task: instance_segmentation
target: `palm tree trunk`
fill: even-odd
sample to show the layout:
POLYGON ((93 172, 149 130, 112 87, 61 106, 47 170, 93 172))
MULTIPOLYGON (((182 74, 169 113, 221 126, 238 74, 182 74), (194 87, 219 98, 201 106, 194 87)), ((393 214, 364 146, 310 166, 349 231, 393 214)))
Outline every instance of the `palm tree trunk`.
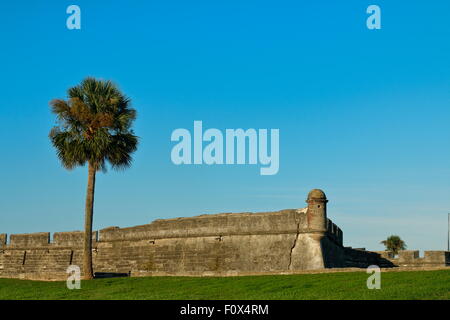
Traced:
POLYGON ((96 170, 93 164, 89 162, 88 169, 88 181, 86 198, 85 211, 85 226, 84 243, 83 266, 84 279, 88 280, 93 278, 92 253, 92 238, 93 218, 94 196, 95 186, 96 170))

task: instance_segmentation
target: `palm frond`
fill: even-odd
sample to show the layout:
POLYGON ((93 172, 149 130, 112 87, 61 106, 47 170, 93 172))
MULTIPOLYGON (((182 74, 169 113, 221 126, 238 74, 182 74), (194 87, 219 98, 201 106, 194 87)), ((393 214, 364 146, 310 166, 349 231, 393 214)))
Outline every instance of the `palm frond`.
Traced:
POLYGON ((138 139, 131 129, 132 124, 136 117, 136 111, 130 107, 132 101, 121 92, 111 81, 98 80, 89 76, 78 85, 68 90, 68 100, 55 99, 50 102, 52 112, 56 114, 60 124, 52 129, 49 136, 64 167, 70 169, 88 162, 92 164, 99 170, 106 171, 106 162, 110 164, 113 169, 123 169, 130 166, 132 159, 131 154, 137 149, 138 139))

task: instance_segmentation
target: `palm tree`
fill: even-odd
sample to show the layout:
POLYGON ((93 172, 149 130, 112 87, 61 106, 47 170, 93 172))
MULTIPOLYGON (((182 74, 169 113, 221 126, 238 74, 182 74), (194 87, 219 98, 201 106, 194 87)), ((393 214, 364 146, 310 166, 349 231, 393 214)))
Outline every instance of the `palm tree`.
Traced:
POLYGON ((95 183, 97 170, 106 172, 108 162, 113 169, 124 169, 130 166, 132 159, 131 154, 137 149, 138 139, 131 129, 132 124, 136 117, 136 111, 130 107, 130 99, 123 95, 112 82, 87 77, 79 85, 68 89, 68 100, 56 99, 50 102, 52 112, 57 116, 58 125, 52 128, 49 135, 51 141, 63 166, 69 170, 79 166, 88 165, 88 178, 85 208, 85 220, 83 266, 84 279, 93 279, 92 254, 92 231, 95 183))
POLYGON ((387 238, 387 239, 380 242, 381 244, 385 245, 387 251, 391 252, 393 255, 397 255, 400 250, 405 250, 407 246, 406 246, 405 242, 398 236, 396 235, 392 235, 387 238))

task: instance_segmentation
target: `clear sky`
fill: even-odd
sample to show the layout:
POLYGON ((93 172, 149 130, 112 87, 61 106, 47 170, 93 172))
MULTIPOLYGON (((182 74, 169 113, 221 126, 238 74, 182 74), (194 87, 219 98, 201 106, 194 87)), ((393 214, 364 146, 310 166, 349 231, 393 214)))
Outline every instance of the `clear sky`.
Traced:
POLYGON ((414 0, 256 1, 238 0, 216 1, 153 1, 33 0, 29 1, 2 1, 0 5, 0 85, 1 89, 0 116, 0 233, 17 233, 83 230, 87 168, 80 168, 69 172, 62 168, 47 135, 55 121, 48 104, 52 98, 66 98, 66 90, 88 76, 113 80, 131 99, 139 114, 134 128, 141 141, 133 165, 129 170, 98 175, 95 204, 94 227, 98 229, 110 226, 124 227, 148 223, 155 219, 224 212, 264 211, 304 207, 307 192, 313 188, 322 188, 330 199, 328 215, 344 232, 344 241, 347 246, 383 249, 379 242, 391 234, 399 234, 411 249, 446 249, 447 214, 450 210, 450 2, 446 0, 414 0), (193 120, 202 120, 204 128, 278 128, 280 132, 280 170, 276 176, 261 176, 256 165, 232 166, 175 166, 170 159, 172 131, 177 128, 193 129, 193 120), (368 30, 366 9, 371 3, 381 6, 382 30, 368 30), (81 7, 81 30, 68 30, 66 8, 73 3, 81 7))

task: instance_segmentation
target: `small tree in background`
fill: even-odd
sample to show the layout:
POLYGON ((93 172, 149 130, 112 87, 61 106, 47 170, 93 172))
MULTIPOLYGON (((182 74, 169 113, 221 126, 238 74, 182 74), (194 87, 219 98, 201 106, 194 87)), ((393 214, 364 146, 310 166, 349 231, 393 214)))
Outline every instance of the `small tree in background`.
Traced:
POLYGON ((393 255, 397 255, 400 250, 405 250, 407 246, 406 245, 406 244, 399 236, 395 235, 391 235, 385 240, 381 241, 381 245, 382 244, 386 247, 386 251, 390 251, 393 255))
POLYGON ((88 178, 85 208, 85 224, 83 266, 84 279, 93 279, 92 256, 92 236, 94 197, 96 172, 101 171, 106 172, 106 162, 114 169, 123 169, 129 167, 132 161, 131 154, 136 150, 138 141, 131 128, 132 124, 136 117, 136 111, 130 107, 130 100, 110 81, 97 80, 93 78, 86 78, 81 84, 68 90, 68 100, 55 99, 50 102, 52 111, 57 117, 58 125, 53 128, 49 135, 51 141, 63 166, 68 170, 87 164, 88 168, 88 178))

